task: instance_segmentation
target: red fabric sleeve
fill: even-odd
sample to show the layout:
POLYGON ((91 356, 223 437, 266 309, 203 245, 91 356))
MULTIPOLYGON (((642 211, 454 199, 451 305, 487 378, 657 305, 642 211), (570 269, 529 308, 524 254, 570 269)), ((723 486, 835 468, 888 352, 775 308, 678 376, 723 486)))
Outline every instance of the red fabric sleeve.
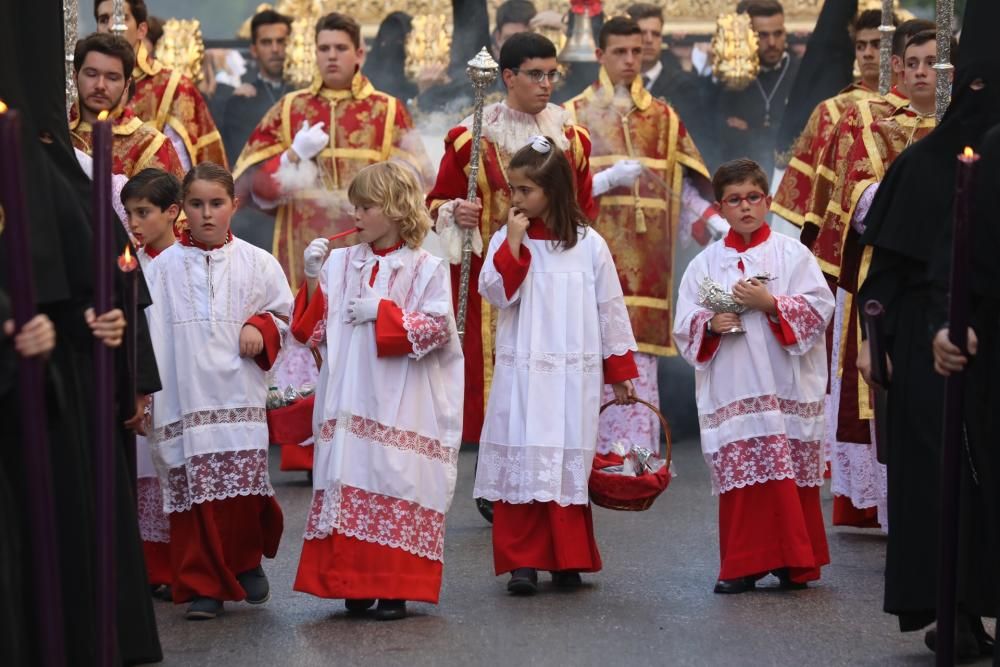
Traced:
POLYGON ((712 235, 711 230, 708 225, 708 221, 710 217, 719 213, 713 206, 709 206, 702 212, 697 220, 693 224, 691 230, 692 237, 698 244, 703 246, 708 244, 712 239, 712 235))
POLYGON ((707 362, 713 358, 721 343, 722 337, 709 331, 709 323, 705 323, 705 334, 702 340, 702 344, 698 351, 697 358, 697 362, 707 362))
POLYGON ((576 185, 578 202, 583 213, 591 220, 596 220, 601 205, 593 196, 592 173, 589 160, 591 149, 591 141, 588 134, 579 127, 574 127, 573 131, 579 139, 584 153, 575 157, 577 162, 573 164, 576 174, 576 185))
POLYGON ((294 302, 291 326, 291 332, 295 339, 303 344, 308 343, 316 328, 325 317, 326 300, 321 286, 318 284, 311 300, 308 296, 307 284, 303 283, 299 289, 294 302))
POLYGON ((505 293, 509 300, 523 282, 529 270, 531 258, 530 250, 523 243, 519 252, 520 258, 514 258, 508 242, 505 240, 494 256, 494 266, 503 278, 505 293))
POLYGON ((264 343, 264 350, 253 359, 262 370, 270 370, 276 358, 281 346, 281 336, 272 316, 266 312, 249 318, 245 323, 256 328, 261 332, 264 343))
POLYGON ((638 369, 631 351, 627 351, 622 355, 614 355, 603 360, 604 383, 609 384, 613 384, 623 382, 630 379, 634 379, 639 377, 638 369))
POLYGON ((780 311, 777 314, 777 323, 769 315, 767 318, 768 325, 780 344, 787 346, 793 345, 797 342, 795 334, 791 327, 780 311))
POLYGON ((253 192, 262 200, 270 202, 278 201, 281 197, 281 192, 280 187, 274 177, 280 166, 281 154, 272 157, 260 165, 259 169, 253 174, 252 186, 253 192))
POLYGON ((389 299, 382 299, 379 304, 375 325, 376 348, 378 357, 402 356, 410 354, 413 350, 412 345, 408 337, 408 333, 403 324, 403 310, 389 299))
MULTIPOLYGON (((466 141, 460 150, 455 150, 455 142, 469 131, 465 128, 460 126, 449 131, 445 139, 445 150, 437 174, 435 183, 427 197, 426 204, 436 219, 437 209, 441 204, 457 199, 464 199, 467 194, 467 188, 468 178, 464 171, 471 158, 471 141, 466 141)), ((477 191, 478 196, 482 197, 482 193, 477 191)))

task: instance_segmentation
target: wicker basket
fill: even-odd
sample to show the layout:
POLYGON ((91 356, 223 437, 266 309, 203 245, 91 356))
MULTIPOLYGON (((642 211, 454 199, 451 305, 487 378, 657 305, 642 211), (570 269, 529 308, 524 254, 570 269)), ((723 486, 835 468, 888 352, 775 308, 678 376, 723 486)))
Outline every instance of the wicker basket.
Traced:
MULTIPOLYGON (((594 460, 589 483, 589 494, 592 503, 605 508, 624 511, 643 511, 649 509, 657 498, 669 485, 671 478, 670 470, 672 450, 672 445, 668 423, 660 411, 652 404, 641 400, 637 400, 656 414, 660 421, 666 438, 666 456, 665 463, 657 472, 634 476, 602 472, 602 468, 622 464, 621 456, 613 455, 597 455, 594 460)), ((600 412, 616 404, 612 401, 602 405, 600 412)))

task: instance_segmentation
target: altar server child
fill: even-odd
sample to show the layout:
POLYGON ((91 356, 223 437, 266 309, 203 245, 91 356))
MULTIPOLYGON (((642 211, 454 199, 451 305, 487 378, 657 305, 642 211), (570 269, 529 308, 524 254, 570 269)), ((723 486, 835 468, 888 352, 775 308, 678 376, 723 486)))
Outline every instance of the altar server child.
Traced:
POLYGON ((618 402, 634 402, 635 392, 631 379, 639 376, 632 355, 636 346, 616 269, 606 242, 588 223, 575 198, 572 166, 550 138, 538 136, 512 157, 507 174, 513 202, 505 225, 492 237, 479 281, 479 293, 498 310, 495 368, 480 445, 474 496, 494 501, 493 545, 495 574, 512 573, 506 588, 513 594, 528 595, 537 592, 537 570, 550 570, 556 587, 575 588, 581 584, 580 572, 598 572, 602 565, 594 535, 587 483, 597 443, 599 409, 604 383, 611 384, 618 402))
MULTIPOLYGON (((174 175, 160 169, 149 168, 143 170, 127 181, 121 191, 120 200, 126 212, 126 223, 138 246, 136 255, 146 279, 150 279, 153 261, 161 252, 175 243, 174 224, 179 216, 181 203, 181 183, 174 175)), ((138 481, 137 498, 139 525, 149 582, 155 596, 169 600, 171 577, 169 536, 170 532, 168 515, 163 512, 163 499, 156 471, 152 461, 149 442, 144 435, 136 435, 138 481)), ((154 308, 148 308, 147 316, 152 314, 154 308)))
POLYGON ((187 619, 212 619, 223 611, 223 601, 266 602, 270 596, 268 580, 261 566, 262 556, 275 557, 284 522, 268 476, 268 432, 265 409, 267 388, 265 373, 276 358, 293 300, 281 266, 270 254, 232 236, 229 222, 237 206, 231 174, 218 164, 203 162, 186 174, 181 191, 189 227, 177 243, 165 249, 151 266, 150 290, 154 306, 148 319, 163 389, 153 397, 151 447, 170 528, 171 592, 176 603, 188 602, 187 619))
POLYGON ((304 252, 305 281, 296 298, 291 331, 300 342, 321 349, 324 360, 317 385, 314 413, 313 497, 294 589, 324 598, 344 599, 348 613, 365 614, 378 601, 373 616, 380 621, 405 618, 407 601, 438 602, 442 577, 445 516, 453 496, 462 425, 464 362, 454 320, 449 265, 420 247, 432 224, 417 180, 409 169, 391 161, 362 168, 348 187, 361 242, 354 246, 330 251, 327 238, 314 239, 304 252))
POLYGON ((740 593, 754 589, 757 581, 771 573, 778 578, 780 587, 792 590, 820 577, 820 567, 830 562, 818 492, 823 483, 824 396, 827 383, 825 330, 834 310, 834 299, 812 254, 797 240, 772 232, 765 221, 771 201, 766 176, 754 161, 743 159, 722 164, 712 180, 717 206, 731 228, 727 236, 707 247, 688 265, 681 282, 673 333, 679 352, 696 369, 696 398, 701 430, 701 444, 719 500, 720 571, 715 593, 740 593), (733 301, 746 309, 742 314, 713 312, 699 293, 709 282, 730 293, 733 301))

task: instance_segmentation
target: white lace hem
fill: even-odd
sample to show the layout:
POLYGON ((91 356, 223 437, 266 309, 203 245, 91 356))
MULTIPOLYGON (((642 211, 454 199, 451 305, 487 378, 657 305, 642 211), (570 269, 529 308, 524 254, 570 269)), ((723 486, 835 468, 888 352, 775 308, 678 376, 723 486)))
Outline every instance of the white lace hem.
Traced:
POLYGON ((163 510, 163 497, 158 478, 154 477, 145 477, 137 479, 137 513, 141 540, 145 542, 170 543, 170 532, 169 519, 163 510))
POLYGON ((496 349, 496 365, 515 369, 521 371, 549 374, 581 373, 586 374, 598 374, 602 372, 603 364, 602 355, 577 353, 571 354, 536 352, 519 352, 513 347, 499 344, 496 349))
POLYGON ((267 451, 263 449, 217 452, 189 457, 182 466, 167 470, 167 485, 162 489, 163 499, 163 511, 167 513, 189 511, 194 504, 254 495, 273 496, 274 492, 269 480, 267 451))
POLYGON ((594 454, 593 450, 521 445, 508 445, 486 442, 480 442, 474 497, 517 504, 532 502, 555 502, 563 506, 587 504, 589 500, 588 482, 594 454))
POLYGON ((823 485, 822 445, 819 440, 806 442, 789 438, 782 433, 752 438, 727 443, 716 452, 704 455, 711 469, 714 494, 724 493, 756 484, 791 479, 800 487, 819 487, 823 485))

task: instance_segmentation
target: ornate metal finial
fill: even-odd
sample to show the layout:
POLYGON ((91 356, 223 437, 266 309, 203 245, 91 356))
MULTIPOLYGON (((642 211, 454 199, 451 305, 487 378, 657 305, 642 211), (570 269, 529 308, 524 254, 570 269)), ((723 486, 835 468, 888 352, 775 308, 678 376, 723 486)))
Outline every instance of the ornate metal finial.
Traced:
POLYGON ((78 34, 79 19, 78 12, 78 0, 63 0, 64 42, 65 74, 65 88, 67 111, 72 107, 76 99, 77 91, 74 68, 74 55, 78 34))
POLYGON ((952 83, 952 76, 954 68, 951 62, 951 44, 953 36, 954 8, 954 0, 936 0, 937 42, 937 62, 933 67, 936 73, 936 116, 938 123, 942 119, 950 103, 952 83))
POLYGON ((718 79, 726 87, 732 90, 742 90, 755 80, 759 72, 758 37, 747 14, 723 14, 718 17, 716 24, 716 31, 712 41, 714 71, 718 79))
POLYGON ((493 84, 499 72, 499 67, 485 46, 483 47, 474 58, 467 62, 467 73, 475 89, 484 89, 493 84))
POLYGON ((112 12, 110 29, 113 34, 118 36, 123 37, 127 29, 125 21, 124 4, 124 0, 112 0, 112 12))
POLYGON ((881 23, 879 27, 880 37, 880 59, 879 82, 879 95, 886 95, 890 91, 892 83, 892 70, 891 66, 892 46, 893 39, 896 28, 893 24, 893 0, 882 0, 881 13, 881 23))

